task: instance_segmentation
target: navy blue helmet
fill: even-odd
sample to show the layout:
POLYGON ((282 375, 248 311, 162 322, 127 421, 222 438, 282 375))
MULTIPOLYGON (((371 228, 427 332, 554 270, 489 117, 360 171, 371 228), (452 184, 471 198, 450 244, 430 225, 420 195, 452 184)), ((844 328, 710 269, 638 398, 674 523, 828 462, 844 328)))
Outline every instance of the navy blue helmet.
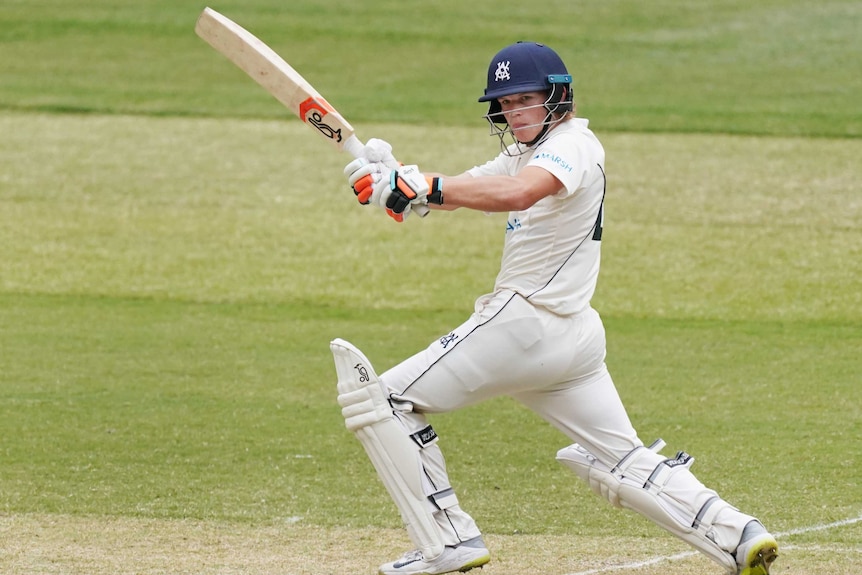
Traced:
MULTIPOLYGON (((563 62, 556 52, 544 44, 529 42, 518 42, 504 48, 495 55, 488 68, 487 85, 483 96, 479 98, 478 102, 490 102, 489 116, 496 116, 501 111, 497 98, 519 93, 539 91, 548 91, 551 95, 548 103, 550 112, 560 113, 572 110, 571 95, 571 84, 572 78, 563 62)), ((494 119, 504 122, 502 117, 494 119)))

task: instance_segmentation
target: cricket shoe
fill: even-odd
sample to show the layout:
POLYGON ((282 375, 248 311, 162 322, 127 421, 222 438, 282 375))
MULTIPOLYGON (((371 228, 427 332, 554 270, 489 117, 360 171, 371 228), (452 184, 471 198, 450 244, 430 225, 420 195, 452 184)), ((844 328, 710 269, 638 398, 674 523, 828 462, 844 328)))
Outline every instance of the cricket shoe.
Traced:
POLYGON ((382 565, 379 569, 379 575, 436 575, 453 572, 465 572, 477 567, 481 567, 490 561, 490 555, 481 537, 479 536, 454 546, 446 546, 440 556, 430 561, 425 560, 420 550, 415 550, 407 553, 396 561, 382 565))
POLYGON ((741 537, 740 542, 734 555, 738 566, 737 575, 768 575, 770 567, 777 557, 778 546, 774 537, 757 521, 751 521, 746 526, 741 537))

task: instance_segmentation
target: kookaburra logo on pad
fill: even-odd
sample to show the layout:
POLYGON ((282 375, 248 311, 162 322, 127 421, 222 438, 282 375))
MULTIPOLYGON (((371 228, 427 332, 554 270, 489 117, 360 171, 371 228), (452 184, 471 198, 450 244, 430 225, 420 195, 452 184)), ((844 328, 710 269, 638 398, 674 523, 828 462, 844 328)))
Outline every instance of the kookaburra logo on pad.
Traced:
POLYGON ((365 366, 361 363, 357 363, 353 368, 358 372, 359 376, 359 382, 361 383, 368 382, 370 379, 368 371, 365 366))
POLYGON ((495 74, 495 81, 501 81, 510 79, 510 75, 509 71, 510 61, 501 61, 497 63, 497 68, 495 74))

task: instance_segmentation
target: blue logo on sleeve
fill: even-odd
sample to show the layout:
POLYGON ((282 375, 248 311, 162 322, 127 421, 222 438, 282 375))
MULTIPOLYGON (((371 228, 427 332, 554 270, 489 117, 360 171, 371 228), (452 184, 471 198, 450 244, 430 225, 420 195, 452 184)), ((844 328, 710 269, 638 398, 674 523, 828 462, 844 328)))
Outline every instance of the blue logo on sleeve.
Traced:
POLYGON ((573 167, 569 163, 562 158, 556 155, 546 152, 540 152, 535 155, 533 159, 538 160, 547 160, 559 166, 568 172, 573 172, 573 167))

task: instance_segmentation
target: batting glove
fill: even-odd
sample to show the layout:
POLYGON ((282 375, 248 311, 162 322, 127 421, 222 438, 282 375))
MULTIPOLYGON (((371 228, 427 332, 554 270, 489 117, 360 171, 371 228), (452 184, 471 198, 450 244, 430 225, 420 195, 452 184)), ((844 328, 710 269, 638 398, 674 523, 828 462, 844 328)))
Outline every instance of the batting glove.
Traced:
POLYGON ((442 182, 441 178, 426 176, 421 173, 415 165, 410 166, 404 166, 390 172, 388 182, 383 180, 375 184, 375 193, 380 189, 379 200, 386 208, 392 217, 409 212, 411 208, 422 215, 427 214, 427 203, 443 204, 442 182))
POLYGON ((393 169, 400 166, 392 153, 392 145, 383 140, 372 138, 365 145, 362 151, 362 158, 352 161, 345 167, 344 172, 359 202, 364 205, 369 204, 374 186, 387 173, 387 169, 393 169))
MULTIPOLYGON (((392 145, 382 139, 372 138, 366 143, 362 153, 363 157, 372 162, 381 162, 387 167, 393 169, 398 169, 404 165, 397 161, 392 152, 392 145)), ((427 205, 414 202, 411 206, 411 211, 416 213, 421 217, 425 217, 429 212, 427 205)))
POLYGON ((344 172, 359 202, 364 205, 373 204, 385 210, 389 216, 398 222, 402 222, 412 210, 424 218, 429 211, 427 203, 443 204, 442 180, 425 176, 419 172, 417 166, 407 166, 393 170, 381 162, 370 162, 363 158, 351 161, 345 168, 344 172))
POLYGON ((363 157, 371 162, 380 162, 393 169, 401 166, 392 153, 392 145, 382 139, 372 138, 365 145, 363 152, 363 157))
POLYGON ((379 182, 389 179, 389 174, 392 170, 382 163, 378 162, 370 162, 363 158, 351 161, 344 169, 344 173, 348 178, 348 182, 357 197, 360 204, 367 205, 372 202, 372 197, 374 194, 375 188, 379 182))
POLYGON ((353 161, 346 166, 344 171, 358 201, 364 205, 375 205, 384 209, 389 216, 398 222, 403 222, 411 210, 409 206, 396 212, 388 208, 387 203, 392 194, 389 183, 394 172, 389 168, 380 162, 369 162, 364 158, 353 161))

